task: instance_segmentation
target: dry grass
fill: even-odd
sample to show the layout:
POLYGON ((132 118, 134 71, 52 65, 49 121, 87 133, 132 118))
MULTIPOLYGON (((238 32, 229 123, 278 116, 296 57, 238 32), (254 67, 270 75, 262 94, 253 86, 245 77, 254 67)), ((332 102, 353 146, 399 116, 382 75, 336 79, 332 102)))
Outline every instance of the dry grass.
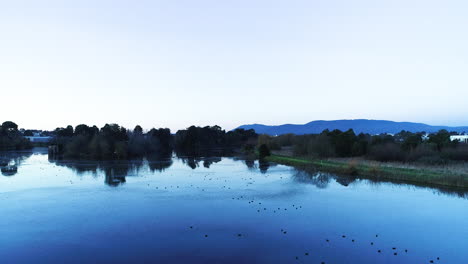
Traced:
POLYGON ((432 166, 424 166, 412 164, 396 163, 387 163, 372 161, 361 159, 337 159, 319 160, 315 159, 273 155, 267 158, 267 160, 278 163, 293 166, 313 166, 320 170, 335 173, 339 173, 353 175, 359 175, 360 177, 374 179, 382 179, 417 183, 419 184, 436 185, 449 187, 468 188, 468 174, 466 170, 462 170, 463 166, 457 164, 456 169, 452 167, 432 166))

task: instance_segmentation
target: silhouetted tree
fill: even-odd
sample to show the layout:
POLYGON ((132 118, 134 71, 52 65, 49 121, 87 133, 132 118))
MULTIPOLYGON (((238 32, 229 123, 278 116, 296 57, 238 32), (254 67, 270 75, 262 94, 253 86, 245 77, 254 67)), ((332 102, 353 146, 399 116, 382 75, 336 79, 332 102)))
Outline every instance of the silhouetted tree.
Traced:
POLYGON ((266 144, 261 144, 258 151, 259 151, 259 158, 262 159, 266 157, 271 155, 271 154, 270 150, 266 144))

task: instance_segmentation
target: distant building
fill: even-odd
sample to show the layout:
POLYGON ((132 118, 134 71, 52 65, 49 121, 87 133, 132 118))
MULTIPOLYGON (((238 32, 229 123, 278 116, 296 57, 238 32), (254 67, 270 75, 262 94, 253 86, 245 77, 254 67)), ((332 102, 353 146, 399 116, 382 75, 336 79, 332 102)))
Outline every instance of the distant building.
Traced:
POLYGON ((468 143, 468 135, 451 135, 450 138, 451 141, 458 140, 461 142, 466 143, 468 143))

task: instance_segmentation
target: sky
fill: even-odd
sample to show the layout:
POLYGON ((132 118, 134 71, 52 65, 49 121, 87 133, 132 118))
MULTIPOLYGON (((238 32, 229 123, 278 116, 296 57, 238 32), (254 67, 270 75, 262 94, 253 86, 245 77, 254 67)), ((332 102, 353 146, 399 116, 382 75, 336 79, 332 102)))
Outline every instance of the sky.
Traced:
POLYGON ((45 1, 0 0, 0 121, 11 120, 25 128, 50 129, 83 123, 102 126, 106 123, 117 123, 131 129, 138 124, 145 128, 168 127, 175 131, 193 125, 219 125, 228 130, 243 124, 260 123, 264 124, 305 123, 315 120, 353 119, 362 118, 422 122, 435 125, 468 125, 468 1, 394 0, 389 1, 307 0, 302 1, 250 0, 223 1, 211 0, 120 1, 116 0, 45 1))

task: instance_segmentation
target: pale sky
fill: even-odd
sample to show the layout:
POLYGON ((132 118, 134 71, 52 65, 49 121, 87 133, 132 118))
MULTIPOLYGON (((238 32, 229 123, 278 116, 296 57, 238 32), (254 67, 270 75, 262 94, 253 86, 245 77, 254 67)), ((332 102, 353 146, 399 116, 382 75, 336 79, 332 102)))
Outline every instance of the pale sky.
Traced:
POLYGON ((26 128, 52 129, 65 125, 118 123, 129 128, 139 124, 145 128, 166 127, 176 130, 193 125, 219 125, 228 130, 243 124, 258 123, 268 124, 303 123, 318 119, 325 120, 362 118, 422 122, 437 125, 468 125, 468 1, 391 0, 387 1, 343 1, 244 0, 226 1, 214 0, 118 1, 114 0, 44 1, 0 0, 0 121, 11 120, 26 128))

